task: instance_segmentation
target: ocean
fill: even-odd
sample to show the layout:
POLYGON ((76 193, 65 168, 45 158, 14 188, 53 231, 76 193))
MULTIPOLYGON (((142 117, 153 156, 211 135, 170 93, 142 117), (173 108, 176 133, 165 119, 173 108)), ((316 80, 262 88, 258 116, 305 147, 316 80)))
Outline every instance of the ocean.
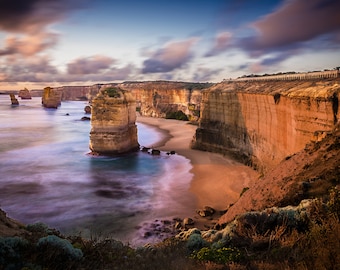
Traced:
MULTIPOLYGON (((189 193, 190 182, 192 178, 190 161, 181 155, 168 155, 163 152, 158 157, 142 152, 138 152, 117 157, 96 157, 89 155, 89 134, 91 126, 90 121, 81 121, 87 101, 64 101, 58 109, 48 109, 41 106, 41 97, 30 100, 19 100, 20 106, 12 106, 8 95, 0 95, 0 206, 9 216, 26 224, 42 222, 66 235, 72 234, 90 238, 111 238, 134 245, 140 245, 150 242, 158 241, 157 237, 151 238, 145 236, 144 232, 153 221, 170 220, 176 217, 186 217, 193 214, 195 203, 194 195, 189 193)), ((155 128, 137 122, 139 145, 149 147, 161 139, 161 133, 155 128)))

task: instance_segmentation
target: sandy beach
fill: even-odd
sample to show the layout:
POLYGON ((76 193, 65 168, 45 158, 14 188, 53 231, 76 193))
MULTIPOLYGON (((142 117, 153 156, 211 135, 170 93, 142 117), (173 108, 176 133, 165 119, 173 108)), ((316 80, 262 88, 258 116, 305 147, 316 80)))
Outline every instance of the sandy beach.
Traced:
POLYGON ((189 124, 188 122, 169 119, 155 118, 149 117, 137 116, 137 122, 156 127, 162 132, 163 138, 152 147, 164 151, 176 151, 176 153, 185 157, 191 161, 192 167, 191 172, 193 175, 189 191, 193 193, 197 199, 197 209, 207 206, 212 207, 217 210, 223 210, 238 199, 243 188, 251 185, 252 181, 258 178, 258 173, 246 166, 228 157, 219 154, 190 149, 190 143, 195 133, 197 126, 189 124))

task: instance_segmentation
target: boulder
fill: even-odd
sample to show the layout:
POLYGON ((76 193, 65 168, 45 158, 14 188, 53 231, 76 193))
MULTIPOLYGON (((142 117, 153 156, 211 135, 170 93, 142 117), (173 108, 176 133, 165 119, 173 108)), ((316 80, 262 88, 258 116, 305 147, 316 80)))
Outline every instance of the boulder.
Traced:
POLYGON ((91 106, 87 105, 88 106, 85 106, 84 110, 86 114, 91 114, 91 106))
POLYGON ((151 152, 152 155, 160 155, 161 154, 160 150, 154 149, 152 149, 151 152))
POLYGON ((216 211, 212 208, 208 206, 205 206, 204 209, 200 209, 196 211, 198 215, 199 214, 202 217, 211 217, 215 212, 216 211))

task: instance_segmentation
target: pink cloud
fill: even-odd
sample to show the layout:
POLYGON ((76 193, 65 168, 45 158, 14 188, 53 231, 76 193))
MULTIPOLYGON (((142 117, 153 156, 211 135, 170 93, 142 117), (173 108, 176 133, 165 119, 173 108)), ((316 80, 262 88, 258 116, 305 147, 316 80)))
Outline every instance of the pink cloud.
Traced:
POLYGON ((104 56, 100 55, 94 55, 96 56, 91 56, 89 57, 76 59, 76 60, 72 62, 67 65, 68 73, 71 74, 76 74, 81 75, 98 73, 102 70, 109 69, 111 65, 115 62, 115 60, 109 57, 104 56))
POLYGON ((213 56, 218 54, 224 51, 229 47, 231 43, 232 35, 230 32, 220 32, 222 33, 218 33, 215 38, 213 47, 212 48, 206 55, 207 56, 213 56))
POLYGON ((314 39, 320 36, 340 29, 340 18, 339 14, 340 8, 340 0, 287 0, 276 11, 253 23, 252 25, 258 32, 258 36, 254 39, 252 44, 247 44, 253 48, 260 49, 282 47, 314 39))
POLYGON ((5 42, 5 48, 0 50, 0 55, 19 54, 26 56, 32 56, 49 48, 54 46, 57 42, 58 38, 58 34, 52 33, 41 32, 41 33, 19 37, 11 35, 6 37, 5 42))
POLYGON ((150 58, 144 61, 143 66, 142 73, 151 73, 168 72, 181 67, 191 59, 192 55, 191 50, 193 46, 199 39, 194 37, 189 39, 182 41, 168 43, 164 47, 157 50, 153 52, 150 58))

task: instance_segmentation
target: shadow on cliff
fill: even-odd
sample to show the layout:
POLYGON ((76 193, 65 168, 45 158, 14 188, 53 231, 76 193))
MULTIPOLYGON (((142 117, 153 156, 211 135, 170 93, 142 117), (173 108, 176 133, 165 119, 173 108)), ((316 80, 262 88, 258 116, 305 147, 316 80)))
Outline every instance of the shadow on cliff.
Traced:
POLYGON ((253 153, 254 152, 251 144, 250 135, 247 130, 246 124, 241 103, 238 95, 235 91, 231 92, 225 92, 218 90, 211 91, 207 91, 203 94, 207 96, 202 101, 204 108, 202 111, 199 126, 196 131, 195 137, 192 143, 192 148, 205 151, 221 153, 221 154, 229 156, 247 165, 254 166, 253 162, 254 158, 253 153))

